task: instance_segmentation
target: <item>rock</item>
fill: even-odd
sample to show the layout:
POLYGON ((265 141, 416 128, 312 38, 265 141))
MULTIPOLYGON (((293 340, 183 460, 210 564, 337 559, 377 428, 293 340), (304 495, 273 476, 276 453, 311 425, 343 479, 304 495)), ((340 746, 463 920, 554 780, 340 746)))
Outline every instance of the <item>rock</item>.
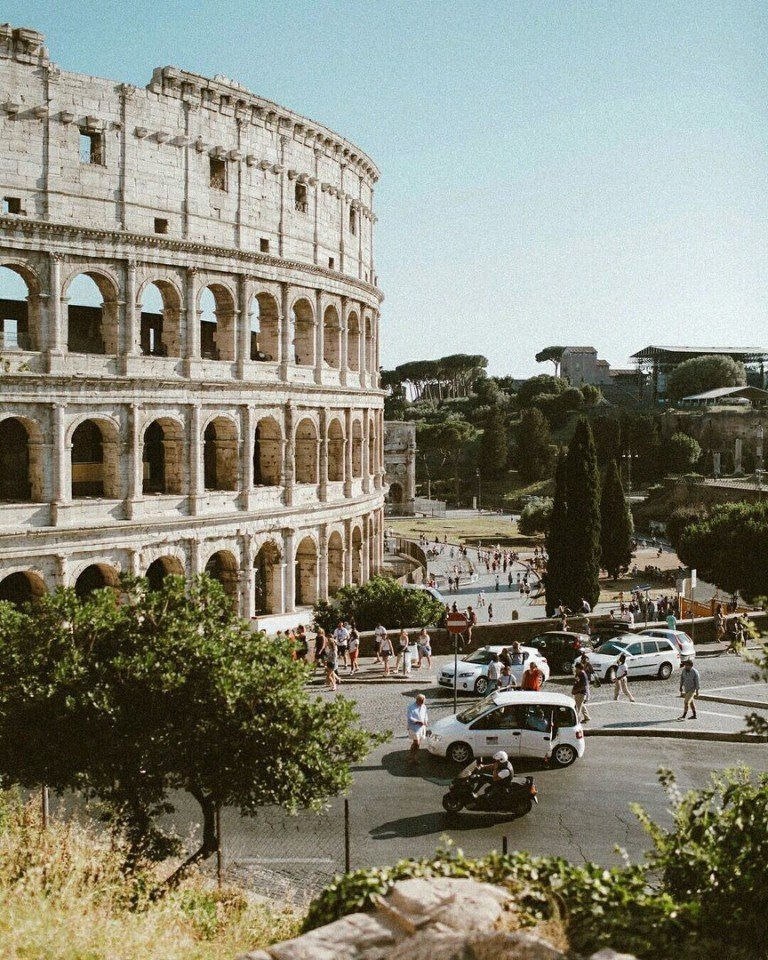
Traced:
POLYGON ((271 960, 357 960, 387 956, 387 950, 395 945, 396 939, 388 925, 382 922, 378 915, 357 913, 349 915, 294 939, 268 948, 268 954, 271 960))
POLYGON ((617 952, 610 948, 602 948, 601 950, 593 954, 588 960, 636 960, 636 958, 632 955, 617 952))
POLYGON ((532 934, 523 932, 508 932, 488 930, 465 933, 436 929, 431 929, 405 940, 386 955, 386 960, 564 960, 564 956, 545 941, 532 934))
POLYGON ((426 925, 443 924, 449 929, 467 932, 493 929, 512 899, 505 891, 491 885, 466 879, 442 878, 414 878, 397 883, 387 897, 379 903, 379 911, 390 915, 393 921, 410 933, 426 925))

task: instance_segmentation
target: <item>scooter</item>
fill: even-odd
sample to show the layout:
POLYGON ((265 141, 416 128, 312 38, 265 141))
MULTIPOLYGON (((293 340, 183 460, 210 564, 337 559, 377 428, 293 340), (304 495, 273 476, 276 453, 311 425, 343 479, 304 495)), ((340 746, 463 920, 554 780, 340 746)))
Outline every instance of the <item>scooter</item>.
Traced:
POLYGON ((537 791, 533 777, 529 776, 521 780, 513 779, 500 790, 496 784, 491 784, 476 797, 483 785, 488 783, 487 778, 479 771, 480 761, 478 760, 465 768, 454 780, 441 802, 445 811, 452 814, 458 813, 462 810, 509 813, 515 816, 522 816, 530 812, 534 803, 538 804, 537 791))

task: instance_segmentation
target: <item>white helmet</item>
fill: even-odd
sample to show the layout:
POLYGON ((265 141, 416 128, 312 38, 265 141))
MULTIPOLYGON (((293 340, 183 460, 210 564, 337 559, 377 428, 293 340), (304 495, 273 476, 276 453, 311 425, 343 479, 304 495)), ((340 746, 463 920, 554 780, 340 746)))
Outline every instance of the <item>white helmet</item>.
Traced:
POLYGON ((505 751, 499 751, 494 754, 493 759, 499 762, 508 762, 508 756, 505 751))

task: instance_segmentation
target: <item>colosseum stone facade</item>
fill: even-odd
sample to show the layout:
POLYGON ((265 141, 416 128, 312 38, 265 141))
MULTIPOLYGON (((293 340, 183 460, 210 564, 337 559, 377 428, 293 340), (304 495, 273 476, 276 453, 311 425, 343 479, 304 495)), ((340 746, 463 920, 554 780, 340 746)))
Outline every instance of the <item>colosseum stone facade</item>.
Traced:
POLYGON ((130 571, 158 583, 167 572, 191 575, 205 570, 220 579, 246 618, 290 614, 348 583, 364 581, 383 561, 383 396, 378 379, 380 294, 374 270, 373 194, 379 171, 361 150, 331 131, 220 77, 209 79, 171 67, 157 68, 145 89, 63 71, 50 61, 40 33, 3 25, 0 29, 1 242, 0 343, 0 597, 19 600, 65 584, 83 593, 130 571))

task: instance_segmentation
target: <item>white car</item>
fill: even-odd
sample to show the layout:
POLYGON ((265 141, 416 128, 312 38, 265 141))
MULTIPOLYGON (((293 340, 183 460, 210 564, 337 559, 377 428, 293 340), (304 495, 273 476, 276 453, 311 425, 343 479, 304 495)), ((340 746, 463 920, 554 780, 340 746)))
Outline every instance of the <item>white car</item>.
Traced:
POLYGON ((426 733, 426 747, 429 752, 464 766, 474 758, 490 756, 498 750, 505 750, 513 763, 519 757, 539 757, 564 768, 584 755, 585 745, 583 729, 576 716, 574 699, 563 694, 540 691, 505 691, 495 693, 461 713, 442 718, 431 724, 426 733))
POLYGON ((616 664, 620 655, 625 653, 629 678, 640 676, 655 676, 661 679, 667 679, 681 665, 681 655, 671 640, 660 637, 647 637, 624 633, 600 645, 595 651, 589 652, 588 657, 599 679, 611 682, 615 679, 616 664))
MULTIPOLYGON (((512 653, 509 646, 484 646, 458 661, 458 677, 457 690, 465 692, 470 692, 484 697, 489 691, 489 682, 487 678, 488 667, 492 659, 492 654, 499 654, 505 649, 512 653)), ((545 682, 551 673, 546 658, 540 655, 537 650, 529 647, 520 647, 523 663, 511 665, 510 671, 516 682, 519 685, 529 659, 532 658, 543 674, 545 682)), ((454 688, 454 663, 451 661, 441 668, 437 682, 442 686, 454 688)))
POLYGON ((649 628, 641 631, 639 636, 660 637, 670 640, 677 648, 681 656, 682 660, 691 659, 695 659, 696 654, 695 647, 690 637, 685 632, 663 628, 649 628))

